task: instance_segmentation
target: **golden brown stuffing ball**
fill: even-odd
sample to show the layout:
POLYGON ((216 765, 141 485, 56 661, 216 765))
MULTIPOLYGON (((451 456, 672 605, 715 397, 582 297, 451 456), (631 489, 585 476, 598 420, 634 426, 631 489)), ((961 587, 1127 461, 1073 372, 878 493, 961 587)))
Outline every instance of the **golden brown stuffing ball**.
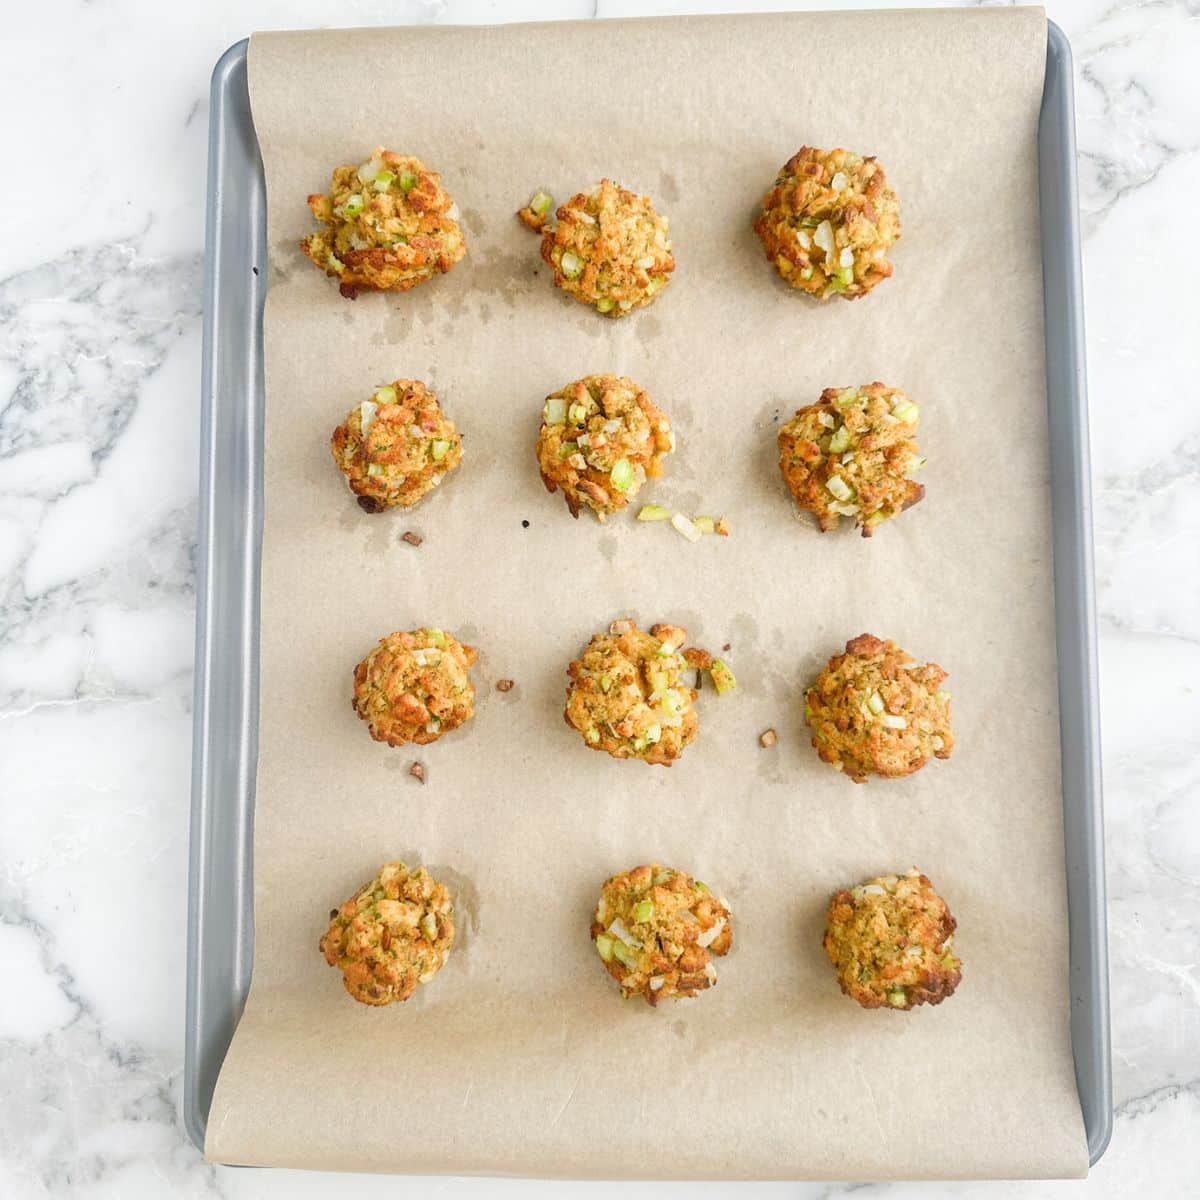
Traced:
POLYGON ((925 464, 914 439, 919 417, 918 405, 908 400, 905 393, 877 382, 854 388, 826 388, 817 403, 801 408, 779 431, 780 468, 786 484, 799 507, 813 514, 823 532, 836 529, 842 516, 851 517, 868 538, 880 524, 916 504, 924 495, 924 486, 905 477, 925 464))
POLYGON ((644 480, 662 475, 664 457, 674 449, 675 441, 668 417, 657 408, 648 395, 629 379, 612 375, 591 375, 572 383, 547 398, 536 448, 542 480, 550 493, 560 489, 574 518, 585 505, 601 520, 625 507, 639 492, 644 480))
POLYGON ((346 477, 361 506, 366 512, 377 513, 388 507, 410 507, 441 483, 444 477, 461 463, 463 441, 453 421, 442 413, 436 394, 419 381, 399 379, 375 391, 372 398, 353 408, 331 437, 331 449, 335 463, 346 477))
POLYGON ((386 635, 355 669, 353 708, 367 724, 372 738, 396 747, 411 742, 428 745, 472 718, 475 689, 469 677, 469 668, 477 661, 477 651, 438 628, 424 628, 406 632, 397 632, 386 635))
POLYGON ((926 876, 913 869, 903 876, 883 876, 835 894, 830 901, 823 944, 836 973, 841 990, 865 1008, 889 1007, 906 1011, 922 1003, 937 1004, 953 993, 961 980, 961 961, 952 952, 955 919, 926 876))
POLYGON ((635 308, 649 304, 667 284, 674 265, 667 219, 657 214, 650 200, 605 179, 591 192, 577 194, 557 209, 557 224, 542 231, 541 256, 555 271, 554 283, 580 302, 611 318, 622 317, 635 308))
POLYGON ((894 643, 865 633, 848 642, 844 654, 834 656, 805 695, 805 717, 812 731, 812 742, 822 760, 845 772, 856 783, 865 782, 868 774, 898 778, 912 773, 924 766, 930 757, 949 758, 955 744, 951 730, 950 694, 940 688, 948 673, 935 663, 920 664, 894 643))
POLYGON ((645 634, 630 620, 613 621, 608 634, 594 634, 580 658, 570 663, 565 718, 592 749, 604 751, 617 758, 636 758, 649 763, 670 766, 698 734, 698 718, 693 705, 698 693, 680 679, 687 666, 701 666, 713 660, 703 651, 681 651, 688 634, 680 627, 658 624, 645 634))
POLYGON ((303 239, 300 247, 313 263, 340 282, 341 294, 353 300, 359 290, 406 291, 439 273, 447 272, 466 255, 465 237, 459 225, 457 206, 441 185, 440 176, 416 158, 379 148, 368 162, 334 168, 330 195, 314 194, 307 199, 311 212, 326 228, 303 239))
POLYGON ((841 149, 827 151, 805 146, 785 164, 763 201, 763 210, 754 226, 768 256, 788 285, 824 300, 835 294, 852 300, 864 295, 893 272, 886 252, 900 236, 899 203, 878 162, 841 149))
POLYGON ((378 1006, 409 999, 419 984, 428 983, 446 962, 455 937, 452 897, 445 886, 432 878, 424 868, 409 869, 402 861, 384 863, 376 877, 331 914, 331 923, 319 946, 328 964, 342 969, 346 991, 358 1002, 378 1006))
POLYGON ((683 872, 657 864, 643 865, 607 880, 602 887, 590 932, 608 973, 619 983, 623 997, 642 996, 653 1006, 662 1000, 693 996, 716 984, 717 975, 711 958, 727 954, 733 941, 730 909, 726 901, 714 897, 706 885, 683 872))

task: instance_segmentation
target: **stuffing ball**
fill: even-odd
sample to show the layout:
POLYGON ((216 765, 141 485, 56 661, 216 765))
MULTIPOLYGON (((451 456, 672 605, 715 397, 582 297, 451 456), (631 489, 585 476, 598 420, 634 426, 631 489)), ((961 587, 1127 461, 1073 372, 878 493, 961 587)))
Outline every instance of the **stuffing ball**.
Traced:
POLYGON ((655 406, 648 395, 629 379, 612 375, 594 375, 578 380, 546 398, 536 450, 542 480, 550 493, 560 489, 574 518, 583 506, 593 510, 600 521, 625 507, 638 493, 646 479, 661 476, 666 455, 675 448, 675 440, 668 417, 655 406))
POLYGON ((420 984, 428 983, 446 962, 455 937, 452 897, 447 889, 423 868, 409 869, 402 861, 385 863, 375 878, 331 913, 330 927, 318 945, 328 964, 342 969, 345 989, 356 1001, 376 1007, 407 1000, 420 984))
POLYGON ((773 187, 764 197, 755 230, 783 279, 792 287, 824 300, 835 294, 849 300, 864 296, 893 272, 886 253, 900 235, 899 201, 887 182, 882 168, 873 157, 864 158, 843 149, 827 151, 805 146, 782 167, 773 187))
POLYGON ((342 295, 353 300, 358 291, 406 291, 439 273, 447 272, 466 255, 465 237, 458 223, 458 207, 441 185, 440 176, 416 158, 378 148, 371 159, 359 166, 338 166, 332 173, 331 195, 315 194, 307 198, 312 214, 325 228, 303 239, 300 247, 313 263, 339 282, 342 295))
POLYGON ((407 743, 430 744, 472 718, 475 690, 467 672, 477 659, 477 651, 438 628, 424 628, 406 632, 397 632, 386 635, 355 669, 353 708, 367 724, 372 737, 396 748, 407 743))
POLYGON ((855 783, 864 783, 870 774, 886 777, 907 776, 924 766, 930 757, 949 758, 954 747, 950 713, 950 694, 940 687, 948 674, 934 662, 920 665, 896 644, 865 633, 847 643, 845 653, 831 658, 805 696, 805 717, 812 731, 812 742, 822 760, 845 772, 855 783))
POLYGON ((333 460, 346 477, 361 509, 376 514, 389 507, 411 507, 436 487, 463 459, 462 439, 453 421, 443 415, 436 395, 420 381, 401 379, 378 389, 371 398, 352 409, 330 438, 333 460))
POLYGON ((854 388, 826 388, 817 403, 801 408, 779 431, 780 468, 786 484, 798 506, 814 515, 822 532, 836 529, 842 517, 850 517, 867 538, 884 522, 899 515, 924 497, 924 487, 905 475, 924 466, 915 438, 920 410, 903 392, 877 382, 854 388))
POLYGON ((643 865, 607 880, 602 887, 590 933, 608 973, 618 982, 623 997, 641 996, 653 1006, 662 1000, 694 996, 716 984, 717 977, 712 958, 727 954, 733 941, 730 909, 726 901, 714 897, 707 886, 685 872, 655 864, 643 865))
POLYGON ((680 653, 688 635, 682 628, 659 624, 645 634, 630 620, 613 621, 608 634, 594 634, 581 657, 570 664, 565 717, 567 724, 579 732, 588 746, 621 759, 634 758, 650 763, 669 766, 698 735, 698 719, 693 705, 698 693, 680 679, 687 666, 700 667, 713 661, 704 651, 690 650, 680 653))
POLYGON ((883 876, 835 894, 830 901, 823 945, 836 973, 841 990, 864 1007, 907 1010, 924 1003, 936 1005, 953 993, 961 980, 961 960, 951 951, 956 920, 927 877, 914 869, 903 875, 883 876))
POLYGON ((605 179, 591 192, 577 194, 557 209, 557 225, 542 230, 541 257, 553 268, 555 285, 600 313, 615 319, 626 315, 635 308, 649 304, 667 284, 675 265, 666 218, 657 214, 650 200, 605 179))

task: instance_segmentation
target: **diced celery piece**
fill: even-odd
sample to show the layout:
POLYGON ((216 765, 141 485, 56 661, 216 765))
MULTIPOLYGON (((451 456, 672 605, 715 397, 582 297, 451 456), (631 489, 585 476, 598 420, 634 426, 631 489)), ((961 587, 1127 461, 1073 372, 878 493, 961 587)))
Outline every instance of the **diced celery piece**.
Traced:
POLYGON ((697 891, 704 893, 711 893, 708 885, 701 880, 695 878, 694 885, 697 891))
POLYGON ((614 947, 615 939, 609 935, 601 933, 597 935, 595 939, 596 947, 600 956, 605 963, 610 962, 614 955, 614 947))
POLYGON ((659 505, 651 504, 647 504, 642 507, 638 514, 637 519, 645 522, 667 520, 670 516, 669 510, 659 505))
POLYGON ((850 388, 841 392, 837 398, 836 402, 839 408, 844 408, 859 401, 859 391, 855 388, 850 388))
POLYGON ((892 413, 898 420, 914 424, 918 421, 919 411, 918 405, 910 401, 905 401, 894 408, 892 413))
POLYGON ((365 207, 365 203, 360 193, 353 193, 342 206, 342 211, 344 216, 352 218, 362 213, 365 207))
POLYGON ((850 431, 846 425, 842 425, 835 431, 830 440, 830 452, 834 454, 841 454, 847 450, 850 444, 851 439, 851 435, 850 431))
POLYGON ((587 415, 587 409, 582 403, 572 403, 567 411, 568 416, 571 422, 578 424, 583 422, 587 415))
POLYGON ((394 172, 383 170, 376 175, 372 185, 373 189, 378 192, 386 192, 391 184, 395 179, 394 172))
POLYGON ((661 740, 661 726, 655 724, 646 728, 643 739, 646 744, 655 744, 661 740))
POLYGON ((395 402, 397 397, 396 389, 391 384, 378 389, 374 395, 375 402, 381 405, 391 404, 395 402))
POLYGON ((564 459, 569 457, 578 451, 578 443, 574 441, 565 441, 560 444, 558 452, 560 459, 564 459))
POLYGON ((538 190, 531 199, 529 206, 534 213, 539 216, 544 215, 550 208, 553 202, 552 196, 544 191, 538 190))
POLYGON ((440 461, 445 457, 450 447, 450 441, 440 440, 434 440, 431 444, 431 453, 432 457, 435 462, 440 461))
POLYGON ((421 920, 421 927, 427 938, 431 940, 435 939, 437 935, 437 919, 435 913, 426 913, 421 920))
POLYGON ((900 1008, 905 1008, 907 1001, 905 990, 895 990, 888 993, 888 1001, 892 1006, 900 1008))
POLYGON ((376 477, 384 475, 385 471, 385 467, 381 464, 377 463, 369 463, 367 467, 366 474, 371 477, 376 477))
POLYGON ((648 921, 653 917, 655 909, 653 902, 646 900, 638 903, 634 910, 634 920, 639 923, 644 923, 648 921))
POLYGON ((636 475, 632 464, 625 458, 621 458, 614 465, 610 473, 610 478, 613 485, 619 492, 627 492, 635 483, 636 475))
POLYGON ((618 959, 623 965, 630 967, 634 965, 636 960, 633 951, 622 943, 619 939, 612 942, 612 955, 618 959))
POLYGON ((566 417, 567 403, 563 397, 548 397, 544 409, 544 420, 546 424, 564 424, 566 417))
POLYGON ((562 254, 559 265, 564 275, 570 279, 578 278, 583 268, 583 261, 578 255, 571 251, 567 251, 562 254))
POLYGON ((737 685, 735 676, 729 666, 721 659, 715 659, 712 664, 710 672, 715 688, 719 695, 725 694, 735 689, 737 685))
POLYGON ((704 534, 711 534, 715 532, 715 518, 706 515, 693 518, 693 524, 704 534))
POLYGON ((446 644, 446 635, 441 629, 431 628, 426 631, 432 643, 439 648, 444 648, 446 644))
POLYGON ((596 301, 595 308, 602 313, 610 312, 615 306, 614 301, 608 297, 602 297, 596 301))
POLYGON ((613 680, 607 674, 599 677, 598 683, 602 693, 607 694, 611 689, 613 680))
POLYGON ((410 191, 417 185, 418 179, 417 175, 413 171, 406 170, 401 173, 399 181, 402 190, 406 193, 410 191))

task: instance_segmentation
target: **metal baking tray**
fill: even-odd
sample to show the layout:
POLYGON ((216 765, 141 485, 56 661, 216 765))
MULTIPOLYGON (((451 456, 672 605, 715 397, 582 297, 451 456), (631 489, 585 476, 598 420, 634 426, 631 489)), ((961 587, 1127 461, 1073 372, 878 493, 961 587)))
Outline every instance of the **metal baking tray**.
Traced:
MULTIPOLYGON (((253 811, 257 755, 259 567, 263 514, 262 471, 264 394, 262 325, 266 283, 266 204, 264 175, 250 110, 247 79, 247 40, 224 53, 212 73, 209 145, 193 756, 183 1120, 193 1142, 203 1150, 206 1122, 218 1074, 246 1000, 253 964, 253 811)), ((1066 867, 1068 888, 1072 1042, 1078 1092, 1093 1165, 1108 1145, 1112 1127, 1111 1070, 1090 476, 1071 50, 1064 33, 1050 21, 1039 133, 1040 198, 1066 867)))

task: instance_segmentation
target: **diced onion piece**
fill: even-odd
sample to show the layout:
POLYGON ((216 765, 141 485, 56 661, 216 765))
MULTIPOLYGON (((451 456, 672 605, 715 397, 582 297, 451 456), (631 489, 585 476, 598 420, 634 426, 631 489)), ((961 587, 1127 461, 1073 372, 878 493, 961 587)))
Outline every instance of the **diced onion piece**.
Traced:
POLYGON ((906 469, 911 472, 915 472, 921 470, 927 463, 927 457, 923 456, 913 456, 906 469))
POLYGON ((622 493, 629 491, 634 484, 636 478, 633 466, 627 458, 621 458, 614 465, 610 473, 610 479, 614 487, 622 493))
POLYGON ((814 243, 826 253, 827 258, 831 259, 834 251, 834 235, 831 223, 827 220, 823 220, 817 226, 813 236, 814 243))
POLYGON ((736 679, 730 667, 721 659, 715 659, 710 669, 710 674, 714 685, 719 695, 723 695, 733 690, 737 687, 736 679))
POLYGON ((884 727, 895 730, 902 730, 907 728, 908 723, 906 717, 885 713, 880 716, 880 722, 884 727))
POLYGON ((378 158, 374 158, 360 166, 357 173, 360 180, 364 183, 371 183, 383 168, 383 162, 378 158))
POLYGON ((549 397, 545 403, 543 419, 545 423, 552 425, 565 423, 566 418, 567 404, 563 397, 549 397))
POLYGON ((725 926, 726 922, 724 918, 720 918, 708 929, 701 932, 697 938, 697 945, 703 948, 706 948, 716 941, 721 934, 725 926))
POLYGON ((951 693, 943 689, 939 689, 935 695, 936 699, 944 703, 949 702, 951 698, 951 693))
POLYGON ((937 751, 944 749, 944 739, 939 735, 934 735, 931 740, 931 744, 934 750, 937 751))
POLYGON ((879 715, 883 713, 885 706, 882 698, 878 692, 874 692, 868 697, 867 704, 872 713, 879 715))
POLYGON ((361 214, 365 207, 365 203, 361 194, 353 193, 345 202, 342 207, 342 212, 344 216, 352 218, 361 214))
POLYGON ((710 516, 698 516, 692 519, 694 526, 704 534, 711 534, 715 532, 715 519, 710 516))
POLYGON ((644 733, 643 739, 646 744, 656 744, 661 740, 662 732, 660 724, 648 726, 644 733))
POLYGON ((618 302, 618 306, 621 310, 626 312, 631 310, 634 305, 634 301, 630 299, 623 299, 618 302))
POLYGON ((830 440, 829 451, 834 454, 840 454, 844 452, 848 449, 851 439, 851 433, 846 425, 842 425, 835 431, 830 440))
POLYGON ((702 536, 701 532, 695 526, 684 514, 676 512, 671 518, 671 523, 676 530, 691 542, 698 542, 702 536))
POLYGON ((841 250, 837 264, 844 270, 853 266, 854 262, 854 257, 853 250, 849 247, 845 247, 841 250))
POLYGON ((376 463, 369 463, 366 470, 366 474, 371 477, 377 477, 385 474, 385 468, 382 464, 376 463))
POLYGON ((659 705, 669 719, 679 718, 683 710, 683 702, 679 692, 672 689, 665 692, 659 705))
POLYGON ((450 447, 450 441, 440 440, 434 440, 431 444, 431 454, 434 462, 440 462, 446 455, 450 447))
POLYGON ((835 191, 841 191, 846 189, 849 181, 847 176, 843 171, 838 171, 833 177, 830 182, 830 187, 835 191))
POLYGON ((649 981, 649 986, 652 991, 656 991, 661 990, 666 981, 665 976, 652 976, 649 981))
POLYGON ((653 266, 655 261, 653 256, 645 256, 635 261, 634 266, 644 270, 653 266))
POLYGON ((710 984, 716 984, 717 974, 715 966, 711 960, 705 963, 704 970, 705 975, 710 984))
POLYGON ((361 402, 360 408, 361 434, 364 439, 366 437, 373 422, 377 411, 378 405, 370 400, 361 402))
POLYGON ((859 505, 852 503, 843 503, 834 501, 829 503, 828 509, 843 516, 852 517, 859 515, 860 510, 859 505))
POLYGON ((822 411, 818 413, 818 420, 821 425, 828 429, 834 429, 837 424, 836 420, 831 413, 822 411))
POLYGON ((596 947, 600 956, 605 963, 609 962, 613 959, 614 943, 614 939, 610 936, 606 934, 598 934, 595 939, 596 947))
POLYGON ((529 206, 531 210, 535 215, 542 216, 549 210, 553 202, 551 195, 544 191, 538 190, 531 199, 529 206))
POLYGON ((646 900, 640 902, 635 906, 634 913, 634 918, 636 922, 645 924, 653 917, 655 909, 653 902, 646 900))
POLYGON ((377 192, 386 192, 395 178, 394 173, 385 170, 378 173, 372 183, 373 189, 377 192))
POLYGON ((834 475, 827 481, 826 486, 827 490, 837 499, 843 501, 849 501, 854 494, 853 489, 840 476, 834 475))
POLYGON ((607 932, 617 938, 628 947, 639 948, 642 944, 629 930, 620 918, 615 918, 608 926, 607 932))
POLYGON ((671 514, 668 509, 656 504, 647 504, 642 507, 637 516, 637 520, 646 522, 668 520, 671 514))
POLYGON ((575 279, 582 273, 583 261, 578 255, 571 251, 567 251, 562 254, 560 261, 560 266, 563 273, 568 279, 575 279))
POLYGON ((812 238, 809 233, 802 229, 796 232, 798 240, 802 248, 806 250, 810 249, 812 245, 812 238))
POLYGON ((458 220, 460 213, 459 207, 456 202, 452 202, 448 209, 446 211, 446 216, 452 220, 458 220))
POLYGON ((434 913, 428 912, 421 918, 421 929, 429 940, 434 940, 437 935, 437 919, 434 913))
POLYGON ((886 895, 886 889, 879 885, 875 884, 869 884, 862 887, 862 891, 864 895, 886 895))

